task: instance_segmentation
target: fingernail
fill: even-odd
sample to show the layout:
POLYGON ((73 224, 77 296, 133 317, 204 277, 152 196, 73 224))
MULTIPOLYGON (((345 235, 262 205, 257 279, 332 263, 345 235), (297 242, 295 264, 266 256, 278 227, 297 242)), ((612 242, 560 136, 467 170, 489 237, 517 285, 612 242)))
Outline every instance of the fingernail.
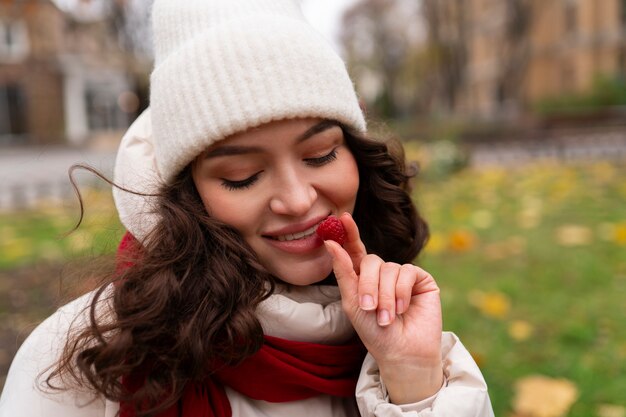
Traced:
POLYGON ((397 299, 396 304, 396 310, 398 314, 400 314, 404 312, 404 303, 402 299, 397 299))
POLYGON ((328 242, 330 241, 325 241, 323 242, 326 249, 330 254, 332 256, 334 256, 334 250, 331 243, 328 242))
POLYGON ((373 297, 370 295, 363 295, 361 298, 361 308, 364 310, 371 310, 375 308, 373 297))
POLYGON ((378 312, 378 324, 382 326, 386 325, 390 323, 390 315, 388 311, 384 309, 378 312))

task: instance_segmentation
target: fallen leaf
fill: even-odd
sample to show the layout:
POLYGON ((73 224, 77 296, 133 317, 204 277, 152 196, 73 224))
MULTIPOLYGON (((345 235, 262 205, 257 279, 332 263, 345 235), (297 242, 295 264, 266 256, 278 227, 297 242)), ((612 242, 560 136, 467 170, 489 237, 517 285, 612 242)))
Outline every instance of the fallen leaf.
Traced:
POLYGON ((560 227, 556 231, 556 240, 560 245, 569 247, 586 245, 591 243, 593 237, 592 230, 588 227, 580 225, 565 225, 560 227))
POLYGON ((522 320, 516 320, 511 322, 508 328, 508 332, 511 338, 517 341, 524 341, 530 338, 534 331, 534 327, 526 321, 522 320))
POLYGON ((542 216, 543 208, 543 201, 535 197, 528 196, 523 199, 522 210, 518 214, 518 222, 519 226, 525 229, 530 229, 534 228, 539 225, 542 216))
POLYGON ((606 404, 602 404, 597 407, 596 412, 597 417, 626 417, 626 407, 620 405, 606 404))
POLYGON ((440 253, 445 249, 446 245, 446 241, 444 237, 439 233, 432 233, 429 238, 424 250, 429 253, 434 254, 440 253))
POLYGON ((475 236, 471 233, 467 231, 463 230, 459 230, 452 232, 449 238, 449 245, 452 250, 458 252, 465 252, 471 250, 475 246, 476 240, 475 236))
POLYGON ((578 397, 578 388, 573 382, 566 379, 555 379, 540 375, 531 375, 518 380, 515 384, 515 395, 512 406, 515 413, 529 417, 563 417, 569 410, 578 397))
POLYGON ((484 315, 491 318, 502 319, 506 317, 510 310, 510 299, 504 294, 498 291, 484 292, 475 290, 468 293, 468 300, 471 305, 475 307, 484 315))
POLYGON ((29 257, 32 253, 33 246, 32 242, 28 239, 24 238, 16 238, 5 242, 0 248, 0 257, 6 260, 11 262, 29 257))
POLYGON ((614 235, 613 240, 620 245, 626 245, 626 223, 622 223, 615 226, 614 235))

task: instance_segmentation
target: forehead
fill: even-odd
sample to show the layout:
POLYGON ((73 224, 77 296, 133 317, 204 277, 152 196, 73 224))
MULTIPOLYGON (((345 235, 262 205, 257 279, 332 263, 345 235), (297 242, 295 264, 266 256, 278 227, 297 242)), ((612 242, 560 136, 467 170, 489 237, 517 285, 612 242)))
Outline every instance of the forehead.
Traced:
POLYGON ((280 148, 294 146, 312 137, 326 135, 334 135, 342 132, 337 122, 327 120, 310 118, 312 119, 291 119, 275 121, 232 135, 227 138, 212 145, 201 155, 207 158, 211 158, 217 156, 232 155, 263 151, 269 148, 280 148))

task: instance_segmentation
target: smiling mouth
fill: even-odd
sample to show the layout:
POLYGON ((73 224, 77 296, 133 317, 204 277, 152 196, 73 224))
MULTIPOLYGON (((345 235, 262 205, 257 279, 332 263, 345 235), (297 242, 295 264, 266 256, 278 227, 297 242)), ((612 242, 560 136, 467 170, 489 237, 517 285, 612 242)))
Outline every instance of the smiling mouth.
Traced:
POLYGON ((276 236, 265 236, 268 238, 274 240, 280 241, 280 242, 297 240, 302 239, 309 237, 314 234, 319 224, 319 223, 301 232, 276 236))

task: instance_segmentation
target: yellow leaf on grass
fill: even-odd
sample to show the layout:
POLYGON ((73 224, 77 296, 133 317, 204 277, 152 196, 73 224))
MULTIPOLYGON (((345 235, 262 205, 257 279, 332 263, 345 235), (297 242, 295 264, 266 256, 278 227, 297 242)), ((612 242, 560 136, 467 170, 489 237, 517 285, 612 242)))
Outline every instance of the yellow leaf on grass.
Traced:
POLYGON ((441 252, 445 249, 446 245, 446 241, 444 237, 439 233, 432 233, 429 238, 425 248, 425 251, 432 254, 436 254, 441 252))
POLYGON ((515 395, 512 406, 516 414, 523 415, 529 417, 564 417, 578 397, 578 388, 574 383, 566 379, 555 379, 540 375, 531 375, 517 381, 515 385, 515 395))
POLYGON ((588 227, 580 225, 565 225, 560 227, 556 231, 556 239, 559 244, 563 246, 582 246, 591 243, 593 237, 592 230, 588 227))
POLYGON ((616 225, 614 231, 613 240, 617 243, 621 245, 626 245, 626 223, 623 223, 616 225))
POLYGON ((597 407, 596 413, 597 417, 626 417, 626 407, 618 405, 608 404, 602 404, 597 407))
POLYGON ((459 230, 452 232, 449 238, 449 246, 451 250, 458 252, 465 252, 470 250, 474 247, 476 243, 476 239, 474 235, 468 231, 462 230, 459 230))
POLYGON ((525 229, 530 229, 534 228, 538 226, 540 222, 542 217, 543 209, 544 204, 542 200, 538 198, 530 196, 524 196, 522 203, 522 210, 518 214, 518 222, 519 226, 525 229))
POLYGON ((475 307, 484 315, 491 318, 502 319, 506 317, 510 310, 510 299, 504 294, 498 291, 484 292, 475 290, 470 292, 468 295, 468 300, 471 305, 475 307))
POLYGON ((487 259, 496 260, 523 255, 527 247, 527 239, 521 236, 512 236, 503 241, 491 243, 484 246, 482 252, 487 259))
POLYGON ((0 257, 8 261, 15 261, 23 259, 31 256, 33 247, 33 243, 29 239, 23 238, 16 238, 6 241, 0 248, 0 257))
POLYGON ((508 332, 511 338, 517 341, 524 341, 530 338, 530 337, 534 331, 534 327, 526 321, 522 320, 516 320, 511 322, 508 328, 508 332))

